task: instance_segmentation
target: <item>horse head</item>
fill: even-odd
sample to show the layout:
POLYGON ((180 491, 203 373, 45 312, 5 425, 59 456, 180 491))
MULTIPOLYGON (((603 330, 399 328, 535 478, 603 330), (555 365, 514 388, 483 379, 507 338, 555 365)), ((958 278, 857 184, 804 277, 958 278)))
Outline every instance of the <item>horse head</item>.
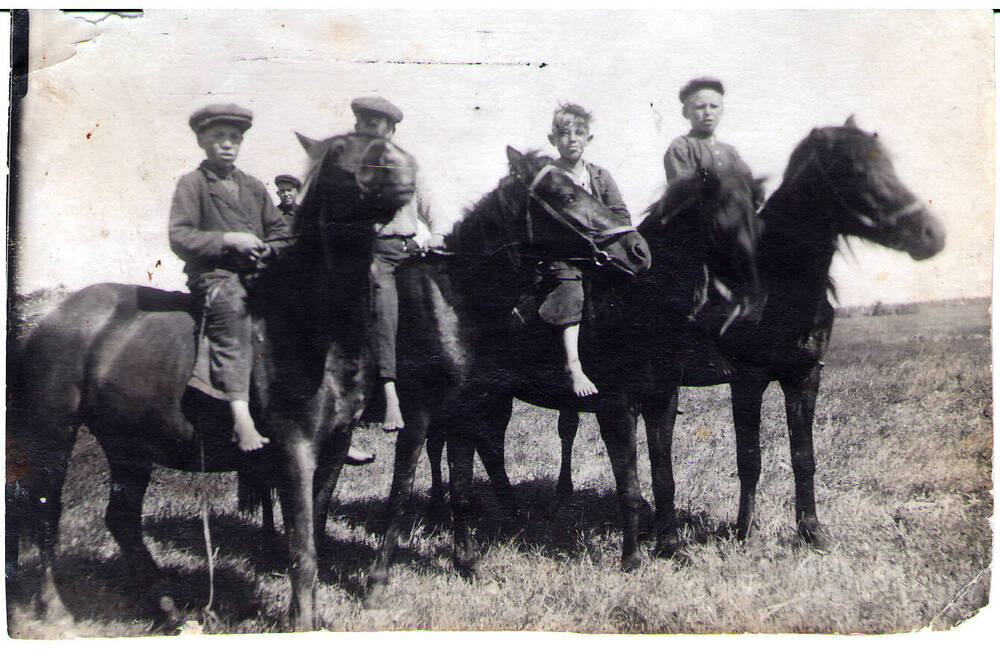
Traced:
POLYGON ((758 284, 756 265, 758 243, 762 231, 760 220, 754 211, 759 182, 739 173, 720 174, 710 169, 699 169, 694 175, 673 181, 660 199, 649 208, 639 229, 651 245, 654 259, 677 270, 709 268, 713 274, 730 280, 750 289, 755 289, 758 284))
POLYGON ((626 274, 635 275, 649 269, 651 261, 645 240, 627 220, 612 212, 602 203, 573 182, 567 172, 555 165, 553 159, 531 153, 523 154, 508 146, 507 152, 511 175, 501 183, 500 193, 520 197, 519 201, 508 203, 508 208, 516 206, 506 218, 513 223, 523 222, 528 245, 541 248, 560 257, 593 257, 596 264, 607 264, 626 274))
POLYGON ((927 259, 943 249, 945 241, 945 232, 941 223, 929 210, 898 178, 886 150, 880 143, 876 134, 863 132, 857 126, 852 115, 842 127, 816 128, 794 151, 785 174, 786 184, 807 183, 815 184, 818 204, 836 214, 837 219, 831 230, 837 235, 857 236, 896 250, 905 251, 915 260, 927 259))
POLYGON ((332 199, 338 210, 326 213, 326 223, 360 222, 365 223, 384 222, 390 220, 398 209, 409 203, 415 193, 417 164, 413 157, 387 139, 358 134, 347 134, 320 141, 295 133, 312 161, 306 181, 302 205, 304 213, 310 206, 315 211, 318 198, 329 208, 332 199))

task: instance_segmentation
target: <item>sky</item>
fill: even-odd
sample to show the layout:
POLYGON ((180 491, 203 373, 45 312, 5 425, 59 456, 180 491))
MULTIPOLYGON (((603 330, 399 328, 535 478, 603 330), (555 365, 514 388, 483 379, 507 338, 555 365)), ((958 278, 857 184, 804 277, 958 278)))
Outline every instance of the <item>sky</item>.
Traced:
POLYGON ((318 12, 148 11, 140 18, 110 17, 97 23, 48 11, 31 14, 31 63, 21 153, 17 292, 63 284, 72 289, 98 281, 130 282, 183 290, 182 263, 170 252, 165 228, 176 178, 197 166, 203 156, 186 122, 192 111, 211 102, 235 102, 253 109, 255 119, 236 164, 273 187, 278 173, 302 174, 307 163, 294 131, 319 139, 351 130, 349 100, 358 95, 381 94, 405 112, 394 140, 416 156, 431 187, 435 211, 447 221, 456 219, 507 172, 505 148, 545 148, 552 111, 561 102, 578 102, 594 113, 594 140, 584 157, 610 170, 635 217, 664 190, 662 156, 671 139, 687 131, 676 92, 690 77, 716 75, 726 83, 726 113, 717 136, 736 147, 756 175, 768 175, 768 192, 777 188, 791 151, 815 126, 840 125, 852 114, 861 128, 879 132, 902 181, 937 213, 948 233, 948 245, 936 258, 915 264, 908 256, 854 240, 833 265, 841 306, 990 295, 994 204, 994 140, 993 19, 988 11, 746 11, 652 12, 630 11, 438 11, 318 12))

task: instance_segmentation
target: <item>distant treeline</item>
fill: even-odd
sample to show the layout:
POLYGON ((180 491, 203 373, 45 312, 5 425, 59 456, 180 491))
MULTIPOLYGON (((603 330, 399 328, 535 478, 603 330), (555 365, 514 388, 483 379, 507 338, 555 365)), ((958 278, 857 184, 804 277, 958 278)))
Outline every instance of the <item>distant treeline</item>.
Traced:
POLYGON ((964 305, 989 304, 990 298, 966 298, 964 299, 953 299, 938 301, 890 304, 879 301, 869 305, 844 307, 836 308, 836 317, 903 315, 920 313, 924 309, 930 307, 960 306, 964 305))

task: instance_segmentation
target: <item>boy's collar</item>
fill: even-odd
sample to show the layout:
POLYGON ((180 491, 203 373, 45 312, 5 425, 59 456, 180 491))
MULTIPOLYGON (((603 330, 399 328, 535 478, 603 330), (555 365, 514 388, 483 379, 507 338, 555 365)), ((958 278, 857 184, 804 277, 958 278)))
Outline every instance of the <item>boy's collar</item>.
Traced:
POLYGON ((583 157, 580 157, 574 164, 572 167, 567 168, 564 161, 560 158, 556 160, 556 165, 565 170, 572 172, 577 172, 582 171, 586 169, 586 162, 583 157))
POLYGON ((234 165, 225 165, 219 164, 208 159, 204 159, 201 164, 200 167, 204 169, 218 179, 232 179, 237 169, 234 165))
POLYGON ((699 133, 692 129, 689 131, 688 136, 702 140, 707 141, 715 141, 716 139, 714 132, 710 134, 699 133))

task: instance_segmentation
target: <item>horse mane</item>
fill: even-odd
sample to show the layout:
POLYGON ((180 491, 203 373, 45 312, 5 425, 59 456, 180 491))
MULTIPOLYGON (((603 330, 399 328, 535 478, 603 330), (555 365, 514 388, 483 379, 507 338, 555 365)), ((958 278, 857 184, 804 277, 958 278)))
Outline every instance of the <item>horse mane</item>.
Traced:
MULTIPOLYGON (((483 225, 496 225, 493 219, 499 215, 499 192, 514 182, 514 174, 512 170, 502 178, 494 189, 486 193, 471 206, 465 209, 462 217, 455 222, 451 231, 444 239, 445 249, 457 252, 469 250, 469 244, 482 241, 484 237, 483 225)), ((555 160, 550 156, 541 154, 539 150, 531 150, 524 153, 524 157, 530 164, 532 170, 537 171, 549 164, 553 164, 555 160)), ((498 249, 508 244, 499 243, 494 245, 498 249)))
MULTIPOLYGON (((803 139, 795 147, 786 166, 781 184, 762 209, 760 215, 764 222, 768 242, 786 244, 793 241, 789 237, 796 233, 801 220, 800 213, 785 211, 784 205, 793 185, 800 184, 801 171, 809 157, 830 155, 837 146, 854 141, 859 144, 856 149, 877 139, 877 135, 868 133, 852 125, 815 128, 803 139)), ((842 250, 841 243, 848 244, 846 238, 833 237, 829 243, 814 243, 810 245, 824 253, 828 248, 831 255, 842 250)), ((838 296, 835 282, 827 270, 824 283, 824 290, 836 300, 838 296)))
POLYGON ((647 231, 651 228, 660 226, 665 221, 669 221, 673 212, 699 190, 690 188, 701 184, 701 179, 696 175, 680 178, 667 185, 660 197, 645 209, 642 213, 643 218, 637 229, 645 236, 647 231))
MULTIPOLYGON (((685 203, 691 202, 696 193, 698 198, 714 197, 723 198, 727 193, 744 192, 752 197, 754 188, 757 183, 753 178, 738 172, 728 172, 722 175, 710 169, 700 169, 694 174, 677 179, 669 183, 660 198, 644 210, 643 219, 637 229, 647 238, 650 232, 688 214, 684 209, 685 203)), ((693 202, 692 207, 697 208, 699 202, 693 202)))

